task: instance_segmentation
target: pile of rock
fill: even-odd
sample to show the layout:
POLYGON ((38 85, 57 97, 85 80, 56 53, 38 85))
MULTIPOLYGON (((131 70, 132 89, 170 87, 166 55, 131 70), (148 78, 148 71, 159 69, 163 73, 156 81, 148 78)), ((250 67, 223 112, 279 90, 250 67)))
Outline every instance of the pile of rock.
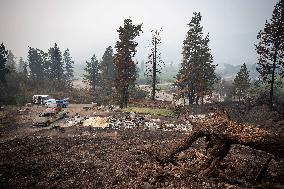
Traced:
POLYGON ((109 125, 110 128, 119 129, 141 128, 145 130, 150 130, 154 131, 155 130, 172 131, 176 131, 189 132, 192 130, 192 126, 189 122, 185 122, 184 124, 179 123, 179 124, 174 123, 170 123, 167 121, 163 121, 159 119, 154 119, 149 115, 137 115, 133 112, 132 111, 129 115, 118 118, 113 116, 108 117, 108 121, 109 125))
POLYGON ((119 115, 115 114, 107 116, 94 115, 92 116, 82 117, 78 114, 74 117, 66 121, 67 122, 66 126, 85 126, 106 129, 104 128, 119 129, 135 129, 139 128, 145 130, 149 130, 153 131, 158 130, 169 131, 173 131, 190 132, 192 129, 192 125, 188 122, 182 123, 174 123, 170 121, 167 121, 159 119, 155 119, 150 116, 152 115, 143 115, 137 114, 133 112, 128 113, 130 114, 125 114, 119 115))

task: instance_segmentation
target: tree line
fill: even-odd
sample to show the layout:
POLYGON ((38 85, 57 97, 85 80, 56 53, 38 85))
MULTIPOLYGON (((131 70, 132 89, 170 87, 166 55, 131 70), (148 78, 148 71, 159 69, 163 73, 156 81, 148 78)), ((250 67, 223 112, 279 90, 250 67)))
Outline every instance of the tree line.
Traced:
POLYGON ((17 64, 16 58, 11 50, 7 50, 3 43, 2 43, 0 47, 1 54, 0 55, 0 61, 1 71, 0 69, 1 81, 0 85, 2 92, 0 96, 1 103, 20 103, 23 101, 30 101, 27 99, 31 98, 32 93, 36 94, 45 93, 50 93, 58 91, 63 92, 67 91, 73 87, 74 72, 73 67, 74 62, 71 57, 69 49, 66 49, 63 54, 56 43, 46 52, 37 48, 29 47, 28 51, 27 62, 21 56, 17 64))
MULTIPOLYGON (((0 103, 8 103, 14 99, 21 99, 20 95, 22 91, 37 93, 53 93, 60 92, 69 95, 75 91, 73 86, 74 76, 73 61, 68 48, 62 53, 60 49, 56 43, 46 52, 36 48, 29 47, 27 61, 20 58, 17 69, 15 58, 12 52, 7 50, 2 42, 0 49, 0 86, 1 88, 0 103)), ((95 54, 86 63, 84 81, 90 85, 89 91, 94 100, 104 103, 108 103, 112 102, 116 103, 122 108, 128 106, 129 99, 142 92, 136 85, 136 81, 138 74, 137 62, 133 60, 137 51, 136 48, 138 44, 134 39, 142 34, 142 24, 133 24, 131 19, 125 19, 123 26, 120 26, 117 31, 119 38, 114 47, 115 53, 110 45, 105 51, 102 60, 98 60, 95 54)), ((188 25, 188 30, 185 37, 182 48, 182 60, 180 65, 180 69, 176 77, 177 98, 186 100, 191 104, 196 104, 203 103, 206 96, 212 95, 217 82, 222 82, 216 73, 217 64, 213 64, 213 56, 209 47, 210 39, 209 33, 204 34, 201 22, 202 18, 201 13, 194 12, 191 20, 188 25)), ((258 65, 257 70, 260 74, 259 81, 265 85, 269 85, 269 103, 272 107, 274 100, 274 91, 277 78, 284 76, 284 0, 279 0, 274 9, 271 20, 266 22, 264 29, 260 31, 257 37, 259 42, 256 46, 256 50, 258 54, 258 65)), ((146 69, 145 74, 149 79, 151 86, 151 99, 155 101, 159 76, 164 65, 159 48, 162 40, 160 34, 162 30, 152 30, 152 36, 149 47, 150 51, 146 65, 146 69)), ((243 64, 233 82, 233 93, 239 100, 243 99, 248 95, 248 91, 251 86, 251 80, 245 63, 243 64)))
MULTIPOLYGON (((284 93, 278 93, 284 85, 283 79, 284 75, 284 0, 280 0, 275 6, 271 19, 265 23, 264 29, 260 30, 257 36, 258 42, 255 46, 258 56, 258 60, 256 69, 259 74, 259 79, 253 82, 252 81, 249 75, 249 72, 245 63, 242 65, 233 82, 231 87, 229 87, 227 94, 237 97, 238 100, 257 98, 256 100, 260 100, 268 104, 272 107, 276 103, 284 103, 284 93)), ((224 81, 219 82, 224 86, 224 81)))
MULTIPOLYGON (((272 107, 273 103, 277 103, 275 97, 275 88, 281 85, 283 86, 284 68, 284 0, 279 0, 275 7, 270 21, 266 21, 264 29, 258 33, 257 38, 259 42, 255 45, 258 56, 257 70, 260 75, 259 79, 252 84, 245 62, 241 67, 239 71, 234 79, 230 88, 226 93, 237 98, 240 101, 244 99, 251 99, 255 93, 258 93, 260 98, 264 97, 263 102, 268 95, 269 98, 267 103, 272 107), (265 94, 267 90, 270 94, 265 94)), ((213 90, 217 90, 216 83, 220 85, 224 84, 224 82, 215 72, 216 65, 213 64, 213 57, 208 46, 209 40, 209 34, 204 36, 203 32, 203 28, 200 23, 202 18, 200 13, 194 13, 194 16, 188 25, 189 29, 187 33, 186 38, 183 42, 181 67, 177 75, 175 84, 177 87, 177 98, 180 99, 187 99, 190 104, 203 102, 204 97, 212 94, 213 90)), ((283 93, 282 96, 282 103, 284 103, 283 98, 283 93)), ((218 93, 222 93, 223 92, 219 90, 218 93)))

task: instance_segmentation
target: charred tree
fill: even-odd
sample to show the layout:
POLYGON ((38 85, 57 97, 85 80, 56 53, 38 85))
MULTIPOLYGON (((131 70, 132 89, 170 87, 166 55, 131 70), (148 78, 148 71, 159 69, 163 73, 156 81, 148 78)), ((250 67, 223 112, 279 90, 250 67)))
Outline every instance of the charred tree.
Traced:
POLYGON ((159 32, 158 30, 154 31, 152 29, 152 37, 150 47, 151 47, 150 50, 151 51, 148 57, 148 61, 146 63, 146 76, 151 79, 151 84, 152 88, 151 93, 151 100, 155 100, 156 93, 157 87, 158 79, 157 75, 161 73, 161 70, 164 65, 164 63, 161 58, 161 52, 159 52, 159 47, 161 43, 161 38, 160 34, 162 30, 161 28, 159 32))

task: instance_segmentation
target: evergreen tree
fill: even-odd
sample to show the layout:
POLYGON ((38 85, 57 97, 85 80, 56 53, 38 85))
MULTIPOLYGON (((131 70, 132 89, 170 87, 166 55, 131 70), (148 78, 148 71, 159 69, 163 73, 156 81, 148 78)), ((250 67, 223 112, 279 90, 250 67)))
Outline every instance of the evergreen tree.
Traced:
POLYGON ((23 72, 24 67, 25 63, 25 62, 21 56, 19 59, 19 62, 17 70, 19 72, 23 72))
POLYGON ((116 73, 114 68, 113 59, 113 50, 111 46, 109 46, 105 51, 100 64, 101 78, 101 94, 102 98, 101 98, 104 103, 108 103, 113 95, 113 89, 114 83, 113 83, 116 76, 116 73))
POLYGON ((72 88, 73 84, 72 83, 74 79, 74 72, 73 67, 74 61, 73 61, 71 56, 70 55, 69 49, 67 48, 64 53, 63 56, 63 61, 65 65, 65 78, 66 84, 68 88, 72 88))
POLYGON ((160 33, 162 30, 162 28, 159 32, 158 30, 154 31, 152 29, 152 37, 150 47, 150 53, 148 57, 148 61, 146 63, 146 76, 149 78, 151 78, 152 89, 151 94, 151 100, 155 100, 155 97, 157 86, 158 79, 156 75, 161 73, 161 70, 164 65, 164 63, 161 58, 161 52, 159 52, 159 47, 161 43, 161 38, 160 33))
POLYGON ((16 58, 12 52, 13 51, 9 50, 8 53, 6 65, 6 68, 9 69, 10 72, 16 72, 16 58))
POLYGON ((24 81, 26 82, 28 78, 28 67, 27 62, 24 61, 22 57, 20 57, 19 62, 18 72, 21 76, 24 81))
POLYGON ((15 104, 17 101, 17 97, 19 96, 20 90, 20 85, 22 81, 19 75, 16 71, 16 66, 15 57, 11 51, 6 50, 4 45, 2 44, 0 47, 0 79, 1 77, 0 84, 0 105, 5 104, 15 104))
POLYGON ((213 65, 213 57, 210 51, 209 44, 210 40, 209 39, 209 34, 207 34, 207 35, 201 42, 201 48, 199 49, 196 67, 195 71, 198 73, 195 73, 196 77, 195 86, 196 84, 196 103, 197 105, 200 97, 203 105, 204 100, 204 96, 212 94, 212 93, 214 89, 214 83, 216 83, 218 78, 217 77, 215 73, 215 71, 216 65, 213 65))
POLYGON ((113 50, 111 46, 109 46, 105 51, 102 58, 101 65, 101 76, 102 82, 104 86, 109 87, 113 86, 113 82, 115 77, 115 71, 113 61, 113 50))
POLYGON ((42 82, 46 77, 48 74, 48 69, 46 66, 46 60, 47 54, 42 51, 42 50, 29 47, 28 56, 28 63, 30 71, 30 77, 34 84, 39 83, 37 84, 42 84, 42 82))
POLYGON ((26 77, 24 78, 28 78, 28 66, 26 62, 25 62, 23 66, 22 74, 26 77))
POLYGON ((87 72, 86 73, 84 76, 84 81, 88 83, 91 87, 94 93, 95 92, 100 83, 100 75, 99 71, 100 67, 99 62, 94 54, 92 57, 90 62, 88 61, 86 61, 86 67, 83 69, 87 72))
POLYGON ((6 82, 6 78, 5 77, 9 70, 6 67, 7 58, 8 52, 5 47, 3 43, 0 46, 0 82, 4 83, 6 82))
POLYGON ((50 79, 52 79, 58 81, 62 81, 64 78, 64 68, 62 58, 62 54, 57 44, 55 42, 54 47, 51 47, 48 51, 48 60, 50 72, 50 79))
POLYGON ((118 31, 119 35, 119 41, 117 41, 115 47, 117 52, 114 56, 114 63, 117 74, 115 81, 115 86, 120 98, 119 102, 120 108, 127 107, 129 97, 129 87, 135 83, 136 77, 136 63, 131 59, 135 56, 138 43, 133 40, 142 32, 142 24, 138 25, 133 25, 131 19, 124 19, 124 26, 119 27, 118 31))
POLYGON ((247 68, 245 62, 241 67, 239 72, 237 74, 234 80, 233 86, 234 85, 235 94, 238 98, 240 102, 240 99, 245 97, 247 94, 248 90, 250 86, 250 81, 249 72, 247 68))
POLYGON ((209 34, 203 39, 203 28, 200 23, 202 18, 200 13, 194 13, 194 16, 189 24, 189 29, 186 38, 183 43, 183 49, 182 53, 183 57, 180 69, 177 78, 176 84, 178 87, 178 97, 187 97, 190 105, 195 101, 197 105, 201 97, 202 101, 204 96, 212 93, 213 89, 213 84, 216 79, 215 71, 216 65, 213 65, 213 57, 208 46, 209 40, 209 34))
POLYGON ((258 59, 258 65, 257 70, 260 74, 264 82, 270 85, 270 106, 272 106, 273 102, 274 88, 276 76, 279 75, 284 76, 284 0, 280 0, 276 5, 273 12, 271 21, 266 23, 264 29, 259 32, 257 39, 259 39, 259 43, 256 46, 256 50, 259 56, 258 59))

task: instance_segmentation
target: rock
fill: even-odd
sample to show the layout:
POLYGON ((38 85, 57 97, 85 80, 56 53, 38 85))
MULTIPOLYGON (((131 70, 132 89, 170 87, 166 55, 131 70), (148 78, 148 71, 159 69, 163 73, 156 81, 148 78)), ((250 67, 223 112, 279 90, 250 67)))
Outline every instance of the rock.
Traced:
POLYGON ((83 126, 87 126, 98 127, 103 128, 103 129, 108 126, 107 119, 108 118, 102 117, 91 117, 87 119, 83 122, 83 126))
POLYGON ((131 119, 135 119, 136 115, 134 112, 130 112, 130 117, 131 119))

